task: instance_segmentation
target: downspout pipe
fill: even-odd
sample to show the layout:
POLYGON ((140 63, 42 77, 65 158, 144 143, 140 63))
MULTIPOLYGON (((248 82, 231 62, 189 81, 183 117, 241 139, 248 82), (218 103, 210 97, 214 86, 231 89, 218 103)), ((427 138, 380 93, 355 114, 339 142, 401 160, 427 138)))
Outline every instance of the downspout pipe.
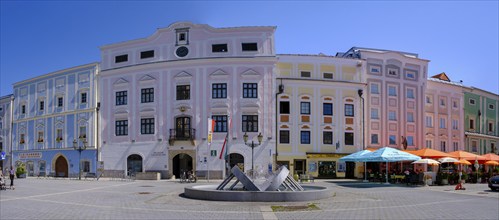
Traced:
POLYGON ((275 161, 276 165, 275 170, 277 170, 278 160, 278 102, 278 96, 284 92, 284 86, 282 83, 282 78, 279 86, 278 87, 278 91, 275 96, 275 134, 276 139, 275 140, 275 161))

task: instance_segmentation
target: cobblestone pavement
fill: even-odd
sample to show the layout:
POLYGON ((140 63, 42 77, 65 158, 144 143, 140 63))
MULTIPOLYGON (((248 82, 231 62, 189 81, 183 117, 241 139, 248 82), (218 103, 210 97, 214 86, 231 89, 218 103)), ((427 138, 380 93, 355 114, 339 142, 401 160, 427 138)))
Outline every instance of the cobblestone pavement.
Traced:
POLYGON ((412 187, 399 184, 388 185, 376 183, 364 183, 355 181, 335 180, 317 180, 311 184, 331 187, 335 196, 327 199, 308 202, 267 203, 257 202, 224 202, 186 199, 182 195, 184 186, 204 184, 218 185, 221 181, 200 181, 194 184, 182 184, 176 181, 114 181, 103 179, 96 181, 60 180, 28 178, 29 179, 15 179, 16 189, 0 192, 0 219, 157 219, 495 219, 499 219, 499 192, 491 192, 485 184, 465 184, 466 190, 455 191, 453 186, 412 187), (314 203, 320 210, 273 212, 271 207, 276 205, 297 206, 305 205, 314 203))

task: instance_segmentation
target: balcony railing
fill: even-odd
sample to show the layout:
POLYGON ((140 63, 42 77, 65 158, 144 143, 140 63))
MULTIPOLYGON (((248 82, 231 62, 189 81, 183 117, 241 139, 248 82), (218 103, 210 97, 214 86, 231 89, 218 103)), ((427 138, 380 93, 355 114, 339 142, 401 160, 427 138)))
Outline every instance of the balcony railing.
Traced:
POLYGON ((170 134, 169 139, 170 145, 173 145, 175 141, 179 140, 181 141, 190 140, 192 143, 195 139, 195 137, 196 129, 170 129, 170 134))

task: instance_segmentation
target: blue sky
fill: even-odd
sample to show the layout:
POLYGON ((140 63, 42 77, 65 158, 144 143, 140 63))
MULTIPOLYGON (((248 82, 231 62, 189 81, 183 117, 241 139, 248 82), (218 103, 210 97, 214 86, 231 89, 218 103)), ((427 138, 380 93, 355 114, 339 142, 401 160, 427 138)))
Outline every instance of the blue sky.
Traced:
POLYGON ((60 1, 0 1, 0 96, 12 93, 12 84, 30 78, 55 71, 100 60, 99 46, 150 36, 157 29, 178 21, 208 24, 215 27, 254 26, 277 26, 276 35, 276 49, 278 54, 315 54, 322 53, 330 55, 345 51, 354 46, 404 51, 419 54, 420 58, 431 60, 429 67, 429 76, 444 72, 454 81, 463 80, 465 85, 477 87, 499 94, 499 1, 437 1, 409 2, 377 1, 373 2, 361 1, 318 1, 314 2, 294 1, 260 1, 254 2, 206 1, 168 1, 107 1, 103 2, 89 1, 66 2, 60 1))

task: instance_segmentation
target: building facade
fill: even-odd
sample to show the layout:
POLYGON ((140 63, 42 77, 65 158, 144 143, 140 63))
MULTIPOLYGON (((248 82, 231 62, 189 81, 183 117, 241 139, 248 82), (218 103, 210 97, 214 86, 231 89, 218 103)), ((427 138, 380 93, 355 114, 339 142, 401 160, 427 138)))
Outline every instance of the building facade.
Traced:
POLYGON ((482 154, 494 152, 499 155, 498 143, 499 145, 499 133, 498 129, 499 125, 499 112, 498 108, 499 104, 499 95, 478 88, 472 87, 464 92, 464 107, 465 115, 464 119, 465 133, 465 143, 467 151, 475 153, 482 154))
POLYGON ((248 27, 218 28, 185 22, 179 22, 158 30, 152 35, 146 38, 101 47, 102 63, 102 70, 100 74, 101 130, 102 155, 105 171, 110 175, 128 174, 132 172, 159 172, 164 179, 175 175, 178 179, 183 171, 197 171, 198 176, 222 177, 227 166, 238 165, 246 171, 250 169, 254 158, 255 169, 266 170, 275 152, 275 137, 273 128, 274 84, 275 77, 273 73, 276 61, 274 42, 275 27, 248 27), (263 142, 253 150, 243 142, 245 132, 254 143, 260 133, 263 137, 263 142), (210 144, 208 119, 214 119, 213 133, 210 144), (230 165, 226 164, 225 155, 220 156, 222 150, 229 150, 230 165))
POLYGON ((279 60, 276 70, 276 88, 278 88, 278 105, 276 115, 279 138, 277 148, 277 164, 285 165, 295 174, 309 174, 319 178, 354 177, 355 166, 351 166, 347 168, 345 163, 339 163, 338 158, 362 149, 361 117, 359 90, 364 90, 366 85, 362 81, 363 61, 322 55, 278 55, 279 60))
POLYGON ((465 149, 464 142, 464 95, 463 91, 468 89, 461 84, 463 83, 452 82, 445 73, 441 73, 428 78, 425 99, 425 116, 424 120, 425 132, 425 144, 421 146, 446 152, 456 151, 465 149))
POLYGON ((12 165, 11 162, 11 125, 12 117, 11 119, 12 112, 12 108, 13 95, 8 95, 0 97, 0 167, 4 170, 12 165))
POLYGON ((13 85, 14 95, 14 108, 12 133, 13 141, 13 160, 17 167, 21 163, 25 163, 28 176, 47 175, 51 174, 60 177, 73 177, 78 175, 80 168, 83 173, 96 171, 97 150, 96 119, 97 102, 96 97, 96 91, 98 67, 98 63, 89 64, 66 69, 18 82, 13 85), (81 154, 75 148, 86 148, 81 154))
POLYGON ((424 117, 424 101, 427 77, 428 60, 419 58, 417 54, 404 52, 365 48, 353 47, 346 52, 337 54, 338 57, 366 60, 365 72, 362 82, 366 83, 368 87, 365 97, 365 140, 366 146, 372 148, 378 148, 386 146, 403 149, 417 149, 423 147, 424 133, 423 119, 424 117))

